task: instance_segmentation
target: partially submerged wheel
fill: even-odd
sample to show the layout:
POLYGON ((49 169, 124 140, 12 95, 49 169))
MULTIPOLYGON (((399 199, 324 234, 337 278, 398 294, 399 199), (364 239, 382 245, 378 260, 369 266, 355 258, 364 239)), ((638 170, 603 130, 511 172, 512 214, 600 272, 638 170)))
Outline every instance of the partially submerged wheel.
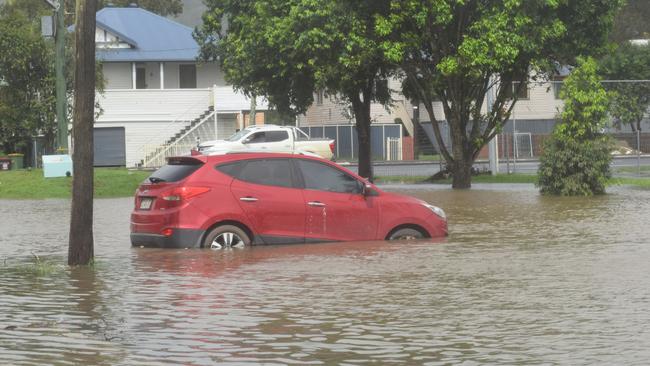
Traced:
POLYGON ((217 227, 208 233, 204 240, 203 247, 213 249, 231 248, 234 247, 239 248, 250 245, 251 241, 247 234, 239 227, 231 225, 223 225, 217 227))
POLYGON ((403 228, 398 230, 391 234, 388 240, 412 240, 421 239, 425 237, 422 232, 412 228, 403 228))

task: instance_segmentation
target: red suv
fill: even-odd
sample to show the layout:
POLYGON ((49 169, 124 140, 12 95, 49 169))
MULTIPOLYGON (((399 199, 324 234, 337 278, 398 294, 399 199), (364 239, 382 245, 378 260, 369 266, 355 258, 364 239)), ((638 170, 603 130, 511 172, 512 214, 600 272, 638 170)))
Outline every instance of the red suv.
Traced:
POLYGON ((447 236, 447 221, 443 210, 418 199, 382 191, 355 174, 331 162, 318 158, 299 155, 268 153, 232 153, 223 155, 207 156, 200 155, 169 158, 168 163, 150 176, 136 191, 134 211, 131 216, 131 245, 182 248, 193 247, 218 248, 258 244, 407 239, 447 236))

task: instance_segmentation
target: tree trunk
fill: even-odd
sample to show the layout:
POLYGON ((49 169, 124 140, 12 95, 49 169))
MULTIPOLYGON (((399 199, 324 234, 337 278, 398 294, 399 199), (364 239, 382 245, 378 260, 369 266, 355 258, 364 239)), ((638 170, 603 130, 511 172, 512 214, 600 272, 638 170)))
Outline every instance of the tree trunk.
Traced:
POLYGON ((75 65, 73 127, 74 150, 73 155, 73 181, 68 260, 69 265, 88 265, 94 256, 93 229, 93 138, 95 83, 95 26, 96 0, 77 0, 76 7, 75 46, 75 65))
POLYGON ((253 126, 256 125, 256 96, 254 95, 251 96, 251 101, 249 117, 249 126, 253 126))
POLYGON ((450 165, 451 172, 453 177, 452 182, 452 188, 457 189, 467 189, 471 188, 471 170, 473 162, 473 157, 466 147, 466 131, 462 128, 463 124, 459 121, 454 121, 451 125, 452 150, 453 160, 450 165))
POLYGON ((374 178, 373 175, 371 149, 371 129, 370 106, 370 98, 368 97, 369 93, 364 93, 364 98, 363 102, 358 94, 351 96, 352 106, 354 111, 357 130, 358 142, 358 174, 372 182, 374 178))
POLYGON ((455 159, 453 163, 450 167, 453 178, 452 181, 452 189, 467 189, 471 188, 471 170, 473 162, 461 158, 459 159, 455 159))

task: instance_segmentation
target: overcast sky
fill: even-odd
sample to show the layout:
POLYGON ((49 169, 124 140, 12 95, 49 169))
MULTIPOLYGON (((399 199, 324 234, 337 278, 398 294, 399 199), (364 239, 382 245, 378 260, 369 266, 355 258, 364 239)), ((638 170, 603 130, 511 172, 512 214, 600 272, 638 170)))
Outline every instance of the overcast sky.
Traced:
POLYGON ((184 24, 193 28, 201 23, 201 16, 206 9, 205 5, 203 4, 202 0, 183 0, 184 5, 183 9, 183 13, 178 17, 169 17, 172 19, 180 23, 184 24))

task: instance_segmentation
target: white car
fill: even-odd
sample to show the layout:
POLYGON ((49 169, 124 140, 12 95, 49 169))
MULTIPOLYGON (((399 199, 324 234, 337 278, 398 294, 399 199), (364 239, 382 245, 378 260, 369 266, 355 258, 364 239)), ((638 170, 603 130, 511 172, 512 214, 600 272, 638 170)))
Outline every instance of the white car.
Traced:
POLYGON ((201 154, 208 155, 221 154, 229 152, 247 151, 264 152, 274 152, 291 153, 309 155, 315 155, 329 160, 333 160, 335 147, 335 140, 329 139, 311 139, 308 135, 298 128, 290 126, 264 125, 258 126, 250 126, 238 132, 224 140, 215 140, 202 142, 198 146, 198 150, 201 154))

